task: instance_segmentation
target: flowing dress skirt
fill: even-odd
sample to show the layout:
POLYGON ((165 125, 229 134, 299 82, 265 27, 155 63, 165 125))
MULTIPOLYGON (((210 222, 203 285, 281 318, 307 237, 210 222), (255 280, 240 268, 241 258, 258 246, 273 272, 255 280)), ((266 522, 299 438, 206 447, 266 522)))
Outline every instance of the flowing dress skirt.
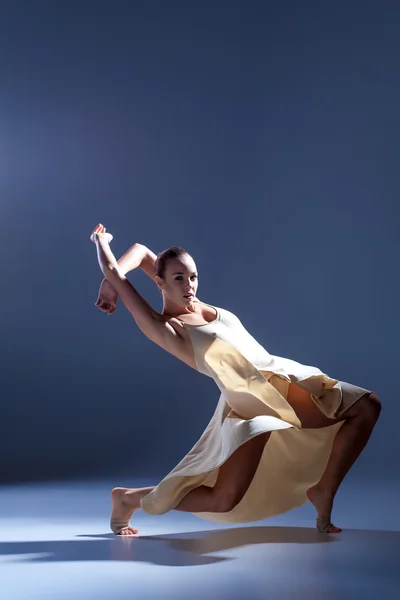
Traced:
POLYGON ((305 429, 286 399, 290 381, 309 391, 318 408, 329 418, 338 418, 362 396, 370 391, 350 384, 333 379, 322 373, 310 374, 305 366, 303 378, 291 372, 291 365, 300 364, 286 359, 281 359, 290 378, 277 368, 273 371, 263 370, 254 366, 233 346, 218 338, 205 342, 196 332, 192 340, 196 354, 196 361, 201 372, 213 377, 221 392, 215 412, 200 438, 186 455, 141 502, 141 509, 150 514, 162 514, 176 507, 184 496, 197 487, 203 485, 213 487, 217 481, 219 468, 240 446, 255 436, 265 432, 271 432, 252 482, 241 501, 230 512, 220 513, 203 512, 194 514, 210 521, 229 523, 249 522, 263 519, 286 512, 307 502, 306 490, 318 482, 326 467, 334 438, 343 422, 319 429, 305 429))

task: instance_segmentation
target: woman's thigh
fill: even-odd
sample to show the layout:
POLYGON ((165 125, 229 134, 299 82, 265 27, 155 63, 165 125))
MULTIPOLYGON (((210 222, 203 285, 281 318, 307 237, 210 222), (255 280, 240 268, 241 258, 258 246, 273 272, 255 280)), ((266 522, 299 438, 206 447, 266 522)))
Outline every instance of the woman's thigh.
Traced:
POLYGON ((322 428, 330 426, 345 420, 345 416, 336 419, 332 419, 323 414, 314 402, 310 393, 294 383, 290 383, 287 394, 287 401, 291 406, 302 423, 302 427, 307 429, 322 428))

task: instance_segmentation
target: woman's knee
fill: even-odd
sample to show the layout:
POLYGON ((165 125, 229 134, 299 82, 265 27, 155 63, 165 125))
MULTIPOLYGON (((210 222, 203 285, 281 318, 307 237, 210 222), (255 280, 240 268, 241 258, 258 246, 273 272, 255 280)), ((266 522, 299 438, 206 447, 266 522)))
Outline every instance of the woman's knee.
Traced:
POLYGON ((215 512, 220 512, 222 513, 229 512, 234 509, 237 504, 241 501, 246 492, 246 490, 238 488, 233 489, 229 490, 226 489, 215 494, 215 512))
POLYGON ((369 396, 369 401, 370 409, 378 418, 380 414, 382 409, 382 403, 379 397, 376 393, 371 393, 369 396))
POLYGON ((382 405, 381 401, 379 397, 376 393, 372 392, 364 395, 358 402, 358 414, 363 417, 372 419, 377 420, 379 416, 382 409, 382 405))

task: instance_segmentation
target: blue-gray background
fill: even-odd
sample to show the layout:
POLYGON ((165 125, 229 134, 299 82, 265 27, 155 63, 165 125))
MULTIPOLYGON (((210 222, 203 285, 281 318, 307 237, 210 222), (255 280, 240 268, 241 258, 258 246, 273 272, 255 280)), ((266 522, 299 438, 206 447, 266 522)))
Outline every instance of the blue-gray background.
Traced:
MULTIPOLYGON (((321 2, 317 1, 112 2, 12 1, 1 3, 0 175, 1 247, 1 480, 11 481, 120 472, 149 477, 149 484, 173 467, 195 442, 211 416, 220 393, 215 384, 147 341, 121 303, 113 317, 106 317, 94 305, 102 276, 89 235, 99 221, 114 235, 112 247, 118 258, 137 240, 157 253, 170 245, 182 245, 193 255, 199 270, 199 299, 234 311, 251 333, 272 353, 320 367, 331 376, 378 391, 385 406, 381 419, 355 470, 372 478, 397 468, 399 403, 398 385, 399 285, 399 37, 400 7, 394 0, 321 2)), ((139 270, 128 276, 154 308, 161 310, 161 298, 154 284, 139 270)))

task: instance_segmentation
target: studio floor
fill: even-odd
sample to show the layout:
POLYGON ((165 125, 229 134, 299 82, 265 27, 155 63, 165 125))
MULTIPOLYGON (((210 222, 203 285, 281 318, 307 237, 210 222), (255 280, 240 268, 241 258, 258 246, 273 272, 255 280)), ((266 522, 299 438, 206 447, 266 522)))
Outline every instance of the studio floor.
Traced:
MULTIPOLYGON (((138 511, 132 524, 140 529, 137 538, 115 537, 109 530, 109 492, 112 487, 129 483, 120 480, 76 481, 8 486, 0 486, 0 600, 74 600, 87 599, 110 600, 127 599, 150 600, 226 600, 291 599, 300 600, 373 599, 388 600, 400 598, 400 487, 399 482, 345 481, 337 496, 333 521, 345 531, 336 535, 319 534, 314 527, 314 508, 309 504, 269 520, 232 527, 208 522, 190 514, 173 511, 157 518, 138 511)), ((129 484, 134 487, 147 483, 132 480, 129 484)))

